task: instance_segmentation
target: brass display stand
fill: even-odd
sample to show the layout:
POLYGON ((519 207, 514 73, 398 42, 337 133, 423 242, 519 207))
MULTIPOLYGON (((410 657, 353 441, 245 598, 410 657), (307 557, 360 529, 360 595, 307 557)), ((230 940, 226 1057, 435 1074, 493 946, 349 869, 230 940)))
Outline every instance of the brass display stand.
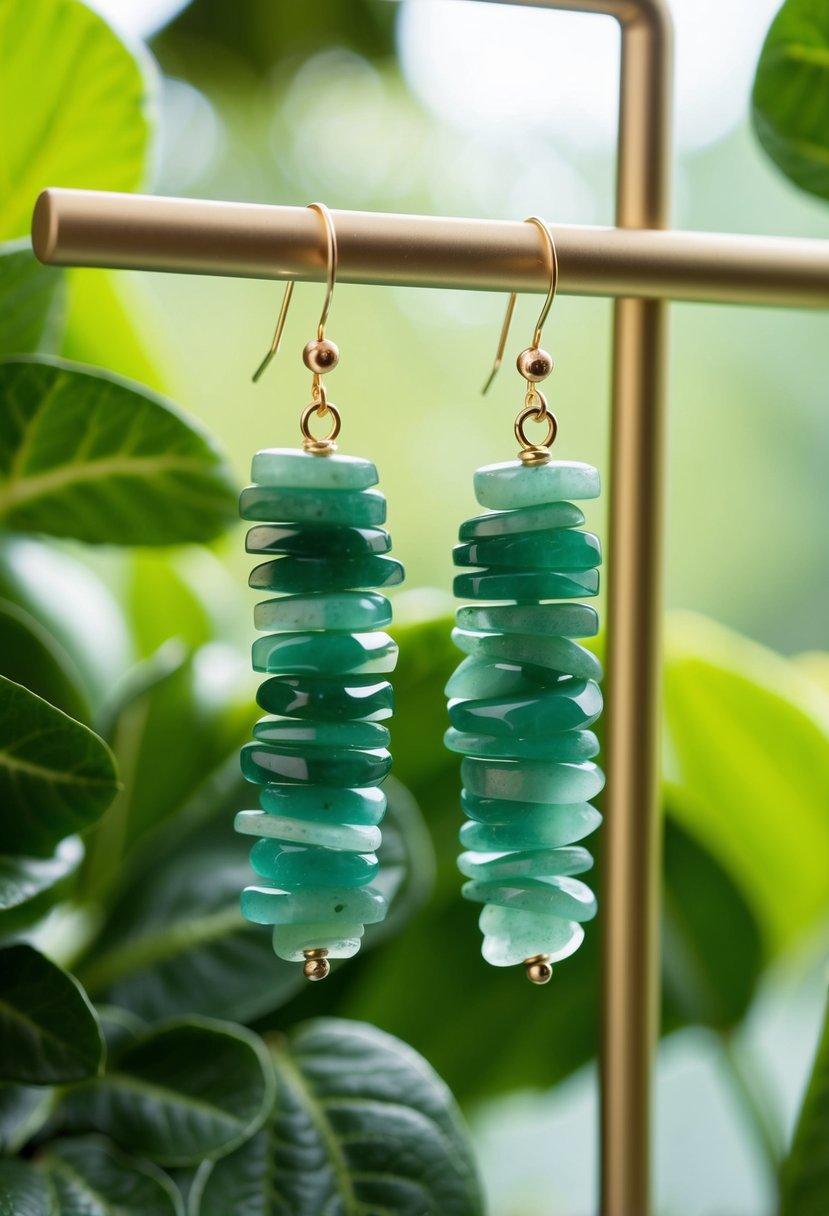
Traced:
MULTIPOLYGON (((651 1071, 657 1032, 660 827, 658 777, 666 300, 677 299, 829 308, 829 242, 659 231, 668 227, 672 68, 671 26, 664 0, 499 0, 527 6, 613 15, 622 27, 616 229, 553 226, 559 256, 559 292, 615 297, 609 539, 605 868, 602 904, 603 968, 601 1068, 601 1216, 646 1216, 650 1209, 651 1071)), ((41 194, 33 217, 33 244, 38 258, 47 263, 279 279, 324 280, 318 217, 307 209, 53 189, 41 194)), ((504 291, 547 291, 549 276, 537 230, 529 224, 335 211, 340 281, 504 291)))

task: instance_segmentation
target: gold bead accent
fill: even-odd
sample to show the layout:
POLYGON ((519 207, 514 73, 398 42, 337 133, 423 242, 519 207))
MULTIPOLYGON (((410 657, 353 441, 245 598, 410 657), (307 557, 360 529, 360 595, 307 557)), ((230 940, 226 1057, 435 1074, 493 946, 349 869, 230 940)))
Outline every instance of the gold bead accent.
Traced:
POLYGON ((544 464, 550 461, 551 455, 550 451, 544 447, 532 446, 528 448, 522 448, 518 454, 520 460, 526 465, 534 466, 544 464))
POLYGON ((325 979, 330 973, 330 965, 327 955, 327 949, 309 949, 304 951, 305 962, 303 969, 305 977, 310 981, 315 982, 325 979))
POLYGON ((524 964, 527 977, 532 984, 539 985, 543 985, 549 982, 553 974, 553 968, 551 964, 549 955, 541 954, 524 960, 524 964))
POLYGON ((553 370, 553 360, 549 353, 539 348, 527 348, 519 354, 516 361, 517 369, 524 379, 531 383, 537 383, 547 378, 553 370))
POLYGON ((303 443, 303 449, 310 454, 320 456, 327 456, 337 452, 337 445, 333 440, 327 439, 306 439, 303 443))
POLYGON ((306 367, 316 375, 321 375, 333 369, 339 363, 339 350, 336 344, 328 339, 318 338, 308 342, 303 351, 303 361, 306 367))

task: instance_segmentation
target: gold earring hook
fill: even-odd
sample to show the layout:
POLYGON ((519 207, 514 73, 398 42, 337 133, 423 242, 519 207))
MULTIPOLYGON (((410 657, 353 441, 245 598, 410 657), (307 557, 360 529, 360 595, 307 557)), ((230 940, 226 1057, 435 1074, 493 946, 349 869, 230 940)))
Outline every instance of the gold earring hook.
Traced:
MULTIPOLYGON (((335 228, 331 214, 327 206, 321 203, 312 203, 307 206, 316 211, 322 219, 325 227, 327 268, 326 294, 317 330, 317 340, 322 341, 324 337, 324 330, 330 311, 336 279, 338 254, 335 228)), ((291 279, 286 285, 270 349, 253 375, 253 383, 257 382, 279 349, 295 282, 291 279)))
MULTIPOLYGON (((525 222, 534 224, 543 234, 548 248, 550 269, 550 282, 547 295, 536 325, 531 346, 537 349, 540 345, 543 328, 555 297, 557 288, 559 271, 557 253, 554 239, 551 230, 545 221, 535 216, 530 216, 525 222)), ((509 299, 493 368, 482 390, 482 396, 487 393, 502 363, 507 340, 517 298, 517 293, 512 293, 509 299)))

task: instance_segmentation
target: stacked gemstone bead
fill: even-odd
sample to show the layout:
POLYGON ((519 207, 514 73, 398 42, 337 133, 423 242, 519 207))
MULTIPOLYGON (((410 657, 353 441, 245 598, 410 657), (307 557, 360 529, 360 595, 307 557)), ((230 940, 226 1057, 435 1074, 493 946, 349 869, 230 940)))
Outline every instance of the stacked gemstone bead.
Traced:
POLYGON ((463 755, 461 805, 468 819, 461 829, 460 871, 470 880, 462 887, 465 898, 484 905, 480 918, 484 959, 500 967, 544 957, 551 962, 573 954, 583 939, 582 923, 596 915, 595 899, 589 888, 574 876, 592 867, 592 857, 575 843, 597 828, 602 816, 588 801, 602 789, 605 778, 595 762, 599 740, 589 728, 601 714, 600 664, 593 654, 571 639, 595 635, 599 621, 593 607, 572 601, 598 593, 601 552, 598 537, 581 529, 585 515, 571 500, 596 498, 600 491, 598 472, 590 466, 569 461, 530 465, 515 461, 479 469, 473 484, 478 504, 492 511, 464 522, 454 554, 455 565, 478 568, 455 577, 455 595, 476 601, 459 609, 453 639, 466 657, 447 684, 451 727, 445 737, 449 748, 463 755))
POLYGON ((240 811, 234 824, 239 832, 258 837, 250 852, 252 867, 264 882, 243 890, 242 912, 248 920, 273 926, 274 951, 289 962, 315 957, 349 957, 358 951, 365 924, 380 922, 386 914, 386 898, 371 885, 379 867, 376 855, 386 798, 379 786, 390 769, 389 732, 382 723, 393 713, 393 693, 386 675, 394 669, 398 647, 382 629, 391 622, 391 603, 376 590, 403 582, 402 564, 387 556, 392 541, 384 528, 387 501, 375 488, 378 472, 370 461, 339 455, 316 455, 296 450, 268 449, 253 457, 252 484, 241 493, 240 511, 243 519, 267 522, 249 529, 247 551, 274 557, 253 569, 250 586, 280 595, 255 605, 255 628, 268 632, 253 643, 253 668, 270 676, 260 687, 256 699, 266 714, 253 728, 254 740, 241 750, 243 776, 260 786, 260 809, 240 811))

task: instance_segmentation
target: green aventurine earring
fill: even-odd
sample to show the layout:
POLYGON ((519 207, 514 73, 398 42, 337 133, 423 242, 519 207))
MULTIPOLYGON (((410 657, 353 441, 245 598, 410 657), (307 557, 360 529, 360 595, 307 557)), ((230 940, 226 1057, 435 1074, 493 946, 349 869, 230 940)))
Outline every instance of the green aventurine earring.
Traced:
MULTIPOLYGON (((403 565, 387 556, 392 540, 385 529, 386 499, 376 490, 377 470, 370 461, 335 454, 341 416, 327 397, 321 377, 338 363, 338 348, 323 336, 336 276, 337 240, 327 207, 311 204, 325 222, 328 258, 327 295, 316 338, 306 345, 302 358, 313 375, 312 401, 302 414, 303 450, 267 449, 253 456, 252 485, 241 492, 240 516, 259 523, 248 531, 246 551, 274 558, 254 568, 249 581, 253 589, 281 594, 255 605, 255 628, 268 632, 253 643, 253 668, 268 675, 256 699, 266 714, 253 728, 254 740, 241 750, 243 776, 260 787, 259 808, 236 815, 235 830, 258 838, 251 850, 251 865, 262 881, 241 893, 242 913, 249 921, 273 926, 273 947, 280 959, 303 962, 305 975, 313 981, 326 978, 330 958, 348 958, 358 952, 365 925, 384 919, 387 899, 371 884, 378 871, 377 848, 387 798, 379 787, 390 769, 389 732, 382 723, 393 713, 393 693, 386 677, 395 667, 398 647, 382 629, 391 622, 391 603, 376 590, 403 582, 403 565), (316 440, 309 429, 312 416, 333 420, 329 435, 316 440)), ((255 381, 278 349, 293 285, 288 283, 271 349, 256 374, 255 381)))
MULTIPOLYGON (((593 866, 589 852, 575 843, 596 829, 602 818, 589 801, 603 788, 604 776, 594 760, 600 746, 589 728, 601 714, 600 664, 593 654, 572 639, 596 634, 599 620, 593 607, 573 601, 598 593, 601 552, 598 537, 580 529, 585 517, 572 500, 597 498, 601 489, 596 468, 580 463, 549 460, 558 425, 537 385, 552 372, 552 358, 540 348, 542 328, 555 294, 558 269, 553 237, 544 221, 531 217, 547 240, 551 270, 550 288, 530 347, 518 356, 517 367, 527 382, 525 405, 514 426, 521 447, 519 460, 483 467, 473 476, 477 503, 491 511, 464 522, 453 554, 456 566, 477 568, 454 578, 455 595, 476 601, 458 609, 453 641, 467 655, 446 686, 451 727, 444 738, 448 748, 463 755, 461 804, 468 820, 461 828, 459 868, 468 880, 461 890, 467 899, 484 905, 480 917, 483 957, 496 967, 524 963, 529 980, 540 985, 552 978, 552 963, 573 954, 584 938, 582 923, 596 915, 595 895, 577 876, 593 866), (524 426, 531 420, 547 426, 546 438, 540 446, 529 441, 524 426)), ((501 361, 516 298, 510 300, 489 387, 501 361)))

